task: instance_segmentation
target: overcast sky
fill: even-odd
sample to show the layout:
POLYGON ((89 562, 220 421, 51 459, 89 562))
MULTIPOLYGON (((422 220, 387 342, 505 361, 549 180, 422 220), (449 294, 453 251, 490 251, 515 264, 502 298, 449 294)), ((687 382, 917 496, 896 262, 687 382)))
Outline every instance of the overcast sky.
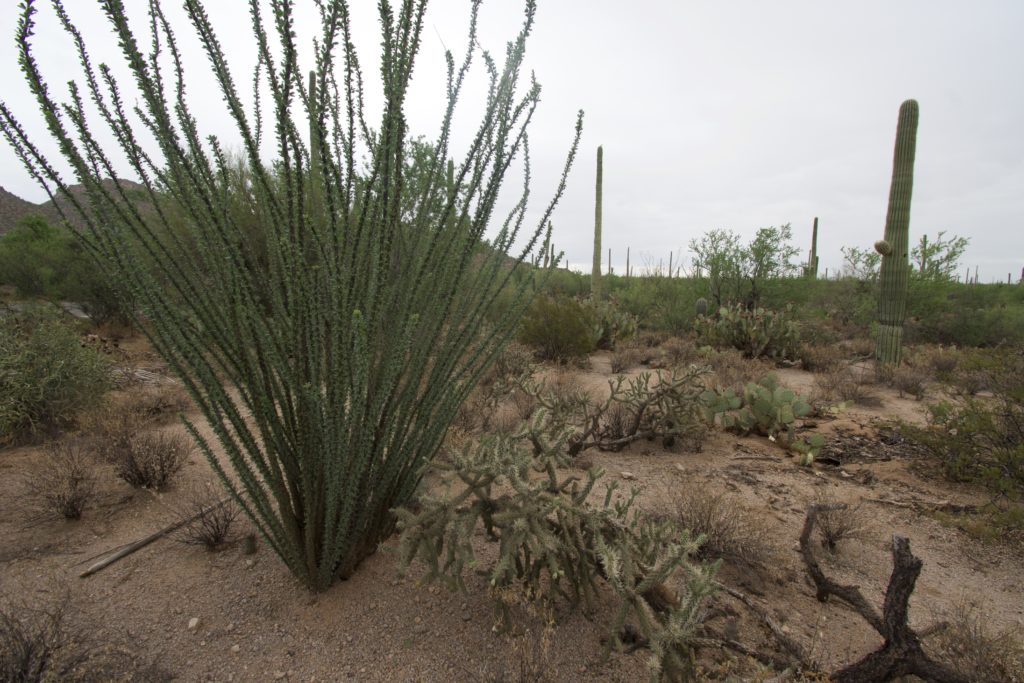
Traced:
MULTIPOLYGON (((554 188, 572 137, 576 110, 586 110, 583 143, 565 197, 554 218, 556 248, 564 250, 571 267, 590 270, 596 146, 604 145, 604 246, 612 248, 612 264, 622 273, 628 245, 634 266, 666 260, 672 250, 688 264, 687 243, 712 228, 728 228, 748 239, 759 227, 792 223, 795 245, 806 254, 814 216, 820 217, 819 253, 822 271, 839 268, 843 244, 869 248, 883 233, 898 107, 908 97, 921 103, 910 240, 944 231, 971 239, 962 265, 979 268, 983 282, 1019 276, 1024 262, 1024 87, 1024 1, 870 0, 846 3, 783 0, 705 1, 538 0, 537 24, 527 48, 527 61, 543 87, 542 102, 531 131, 535 208, 538 213, 554 188)), ((435 0, 430 7, 408 115, 414 133, 435 135, 443 104, 443 50, 464 51, 469 0, 435 0)), ((230 139, 232 130, 186 22, 175 21, 182 47, 190 52, 194 109, 204 131, 230 139)), ((219 0, 209 10, 241 82, 248 82, 255 56, 243 0, 219 0)), ((42 131, 17 72, 13 38, 17 12, 14 0, 4 0, 0 16, 0 60, 7 73, 0 96, 20 114, 29 131, 42 131)), ((521 23, 522 5, 516 0, 485 0, 479 42, 500 57, 521 23)), ((57 88, 76 61, 42 0, 36 42, 40 63, 57 88)), ((374 1, 356 0, 352 19, 374 110, 378 111, 377 51, 380 42, 374 1)), ((98 60, 118 61, 116 45, 91 1, 66 2, 98 60)), ((45 198, 1 142, 0 186, 35 202, 45 198)), ((477 79, 465 95, 459 140, 474 128, 484 81, 477 79)), ((124 0, 132 16, 144 20, 146 0, 124 0)), ((177 1, 166 2, 172 20, 182 17, 177 1)))

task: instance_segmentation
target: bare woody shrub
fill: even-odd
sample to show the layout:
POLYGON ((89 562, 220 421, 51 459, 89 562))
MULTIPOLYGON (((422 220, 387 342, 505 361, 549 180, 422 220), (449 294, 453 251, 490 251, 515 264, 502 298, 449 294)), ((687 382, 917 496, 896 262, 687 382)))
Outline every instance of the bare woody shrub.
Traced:
POLYGON ((706 560, 724 559, 727 563, 736 563, 752 566, 765 566, 772 556, 772 549, 765 539, 769 537, 769 528, 763 517, 749 511, 741 505, 735 497, 711 491, 704 487, 690 484, 674 492, 676 501, 673 518, 680 527, 688 529, 695 536, 703 536, 704 540, 698 551, 697 557, 706 560))
POLYGON ((640 359, 640 353, 636 348, 630 347, 623 347, 613 352, 610 360, 612 373, 619 374, 626 372, 637 365, 640 359))
POLYGON ((838 552, 838 545, 845 540, 862 538, 866 527, 864 512, 860 505, 839 507, 834 505, 835 499, 826 495, 818 495, 816 502, 820 507, 817 517, 817 523, 816 527, 822 547, 833 553, 838 552))
POLYGON ((25 478, 26 488, 40 510, 48 514, 55 514, 70 520, 80 519, 83 511, 95 495, 96 485, 96 469, 94 460, 88 448, 79 440, 51 444, 45 450, 41 459, 32 465, 25 478))
POLYGON ((820 400, 832 402, 851 402, 859 405, 876 406, 881 404, 881 400, 871 389, 874 381, 869 371, 846 365, 838 365, 829 370, 817 373, 815 377, 815 384, 820 400))
POLYGON ((178 533, 177 539, 184 544, 201 546, 210 552, 220 550, 232 540, 232 528, 240 510, 232 500, 221 498, 220 493, 208 486, 192 491, 185 506, 178 511, 179 519, 188 520, 178 533))
POLYGON ((825 345, 804 345, 800 353, 801 365, 803 369, 812 372, 832 372, 844 364, 847 354, 841 347, 833 344, 825 345))
POLYGON ((901 398, 907 395, 913 396, 916 400, 920 400, 924 397, 926 386, 930 378, 930 373, 925 369, 907 365, 903 365, 894 369, 891 376, 891 384, 898 392, 901 398))
POLYGON ((946 627, 940 630, 926 642, 926 649, 938 659, 943 660, 968 680, 975 681, 998 681, 1017 682, 1024 681, 1024 647, 1020 632, 1009 629, 997 631, 991 628, 982 614, 976 608, 962 601, 953 610, 946 623, 946 627))

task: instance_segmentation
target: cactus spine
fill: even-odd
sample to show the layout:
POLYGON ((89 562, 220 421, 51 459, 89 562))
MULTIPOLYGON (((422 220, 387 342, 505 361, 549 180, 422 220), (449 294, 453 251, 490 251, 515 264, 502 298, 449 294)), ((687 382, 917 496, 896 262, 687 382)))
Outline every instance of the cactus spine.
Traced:
POLYGON ((817 254, 818 222, 818 217, 814 217, 811 248, 806 272, 809 279, 816 279, 817 277, 819 260, 817 254))
POLYGON ((597 152, 595 219, 594 242, 591 288, 591 295, 594 300, 599 300, 601 296, 601 239, 602 217, 602 186, 603 164, 603 147, 599 146, 597 152))
POLYGON ((900 364, 904 321, 906 316, 909 269, 909 226, 919 109, 916 100, 906 100, 900 108, 894 154, 893 169, 884 239, 874 246, 881 255, 880 290, 877 320, 879 324, 875 358, 883 365, 896 365, 900 364))

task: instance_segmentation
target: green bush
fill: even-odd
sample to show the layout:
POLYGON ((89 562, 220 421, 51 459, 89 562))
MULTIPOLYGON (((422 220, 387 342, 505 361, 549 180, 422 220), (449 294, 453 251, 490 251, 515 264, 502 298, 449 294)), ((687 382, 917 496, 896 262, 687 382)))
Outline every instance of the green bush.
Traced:
POLYGON ((112 284, 109 278, 83 249, 80 244, 68 230, 50 225, 46 220, 38 216, 30 215, 20 220, 17 226, 0 239, 0 284, 13 285, 21 298, 42 298, 52 301, 68 300, 79 303, 94 322, 101 323, 113 320, 128 321, 121 295, 112 284))
POLYGON ((596 323, 596 316, 588 306, 574 299, 556 296, 540 296, 533 301, 523 319, 519 338, 521 342, 533 348, 538 357, 545 360, 565 361, 586 356, 596 348, 596 340, 594 334, 596 323))
POLYGON ((741 304, 731 308, 721 307, 717 317, 700 316, 695 322, 694 326, 700 344, 720 348, 736 348, 749 358, 766 357, 776 359, 795 359, 799 346, 799 333, 790 309, 778 312, 759 308, 748 312, 741 304))
POLYGON ((609 350, 615 348, 618 342, 629 340, 635 336, 637 329, 637 319, 629 313, 621 310, 615 302, 611 300, 596 301, 592 299, 587 302, 594 316, 594 336, 597 348, 609 350))
POLYGON ((110 369, 108 360, 94 349, 82 345, 76 330, 64 320, 63 314, 43 309, 34 309, 25 313, 10 313, 3 317, 0 327, 0 443, 9 443, 69 424, 80 410, 97 400, 110 384, 110 369))

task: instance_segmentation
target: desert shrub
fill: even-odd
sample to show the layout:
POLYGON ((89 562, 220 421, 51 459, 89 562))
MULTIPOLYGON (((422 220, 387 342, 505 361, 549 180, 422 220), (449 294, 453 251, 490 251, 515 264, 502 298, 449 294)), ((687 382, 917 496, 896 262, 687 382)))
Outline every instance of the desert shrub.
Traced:
POLYGON ((533 301, 523 319, 518 340, 534 349, 537 356, 544 360, 565 361, 585 356, 592 352, 596 347, 594 336, 595 324, 594 314, 588 306, 576 300, 565 297, 556 297, 540 296, 533 301))
POLYGON ((495 362, 484 374, 478 383, 458 408, 453 425, 464 432, 471 433, 491 430, 497 419, 507 420, 508 415, 501 408, 502 404, 510 399, 513 403, 515 412, 524 420, 532 411, 531 398, 522 390, 522 382, 532 376, 535 368, 530 350, 522 344, 513 342, 499 355, 495 362))
POLYGON ((70 425, 81 410, 95 402, 111 384, 110 366, 107 360, 93 349, 83 347, 74 328, 66 322, 62 314, 44 309, 34 309, 28 313, 4 315, 0 320, 0 433, 0 443, 6 443, 37 435, 41 432, 70 425))
POLYGON ((705 360, 701 355, 693 342, 689 339, 677 337, 672 337, 663 343, 661 347, 664 364, 668 367, 680 367, 697 362, 702 362, 705 360))
POLYGON ((184 544, 201 546, 210 551, 221 550, 232 538, 232 527, 239 513, 239 509, 230 498, 222 499, 219 493, 208 486, 191 492, 184 507, 178 510, 179 520, 188 520, 177 534, 178 540, 184 544))
POLYGON ((641 347, 651 349, 658 347, 670 340, 670 336, 667 332, 644 330, 637 334, 638 345, 641 347))
POLYGON ((192 408, 192 402, 186 391, 179 382, 168 380, 157 383, 148 383, 130 387, 120 394, 116 393, 110 397, 117 410, 135 412, 144 422, 159 423, 177 415, 186 412, 192 408))
POLYGON ((12 605, 0 605, 0 680, 13 683, 42 683, 71 680, 80 667, 88 661, 88 652, 78 645, 76 635, 69 631, 64 610, 60 608, 48 610, 31 610, 23 607, 16 610, 12 605))
POLYGON ((56 514, 67 519, 76 520, 80 518, 85 507, 93 498, 96 490, 95 462, 91 451, 80 441, 66 441, 48 445, 41 459, 32 465, 25 482, 31 495, 44 512, 56 514))
POLYGON ((69 599, 66 593, 61 601, 49 600, 41 606, 37 598, 31 606, 0 596, 0 681, 7 683, 103 683, 115 681, 119 683, 169 683, 174 677, 153 663, 141 661, 126 648, 116 647, 110 643, 95 643, 82 625, 73 623, 69 599))
POLYGON ((930 378, 929 370, 907 364, 904 364, 893 369, 887 383, 891 384, 898 392, 900 397, 911 395, 917 400, 921 400, 925 394, 926 387, 930 378))
POLYGON ((799 349, 799 332, 790 309, 778 312, 760 308, 748 311, 740 305, 729 308, 723 306, 715 317, 699 316, 694 325, 699 343, 717 348, 735 348, 750 358, 794 359, 799 349))
POLYGON ((871 390, 874 380, 871 371, 863 368, 842 364, 828 370, 817 373, 815 377, 815 385, 820 399, 829 402, 847 402, 867 406, 876 406, 881 404, 880 398, 871 390))
POLYGON ((839 543, 845 540, 859 539, 863 537, 866 527, 865 515, 861 505, 840 507, 830 506, 837 501, 829 495, 819 495, 816 499, 816 504, 823 506, 818 512, 816 520, 816 528, 822 547, 833 553, 837 552, 839 543))
POLYGON ((800 358, 803 369, 812 372, 831 372, 844 363, 847 355, 842 348, 833 344, 823 345, 813 344, 815 345, 805 344, 800 349, 800 358))
POLYGON ((916 349, 911 356, 912 364, 918 367, 928 368, 936 378, 942 381, 951 381, 959 363, 961 354, 955 347, 929 346, 916 349))
POLYGON ((707 560, 723 559, 727 562, 762 567, 771 559, 773 552, 766 540, 771 533, 763 517, 747 511, 735 498, 721 493, 716 493, 703 486, 687 485, 672 494, 676 501, 673 517, 677 524, 703 539, 697 554, 699 558, 707 560))
POLYGON ((998 681, 1015 682, 1024 681, 1024 648, 1019 631, 1011 628, 999 631, 993 630, 983 612, 965 602, 960 602, 946 619, 946 626, 925 641, 926 650, 937 659, 947 664, 970 681, 998 681))
POLYGON ((96 442, 95 446, 106 461, 114 467, 115 474, 133 487, 160 490, 167 488, 193 452, 194 446, 188 436, 164 431, 134 433, 134 422, 130 419, 114 425, 114 430, 96 442))
POLYGON ((850 357, 858 359, 869 359, 874 357, 876 343, 871 339, 867 337, 856 337, 842 342, 841 347, 847 351, 850 357))
POLYGON ((634 367, 640 362, 641 355, 640 351, 633 347, 624 347, 616 349, 612 354, 610 360, 612 373, 618 374, 623 373, 634 367))
POLYGON ((746 358, 740 351, 731 349, 721 351, 707 350, 701 352, 700 357, 702 363, 706 363, 712 369, 712 374, 706 378, 706 383, 709 388, 714 387, 726 389, 732 388, 741 392, 744 385, 766 375, 773 369, 772 365, 763 359, 746 358))
POLYGON ((1019 504, 1024 498, 1024 353, 1010 351, 1003 354, 999 373, 990 377, 987 383, 994 396, 986 398, 966 397, 929 406, 929 424, 923 428, 903 424, 901 431, 922 447, 925 453, 935 458, 948 478, 960 481, 975 481, 986 487, 993 494, 993 501, 1011 505, 1019 504))

